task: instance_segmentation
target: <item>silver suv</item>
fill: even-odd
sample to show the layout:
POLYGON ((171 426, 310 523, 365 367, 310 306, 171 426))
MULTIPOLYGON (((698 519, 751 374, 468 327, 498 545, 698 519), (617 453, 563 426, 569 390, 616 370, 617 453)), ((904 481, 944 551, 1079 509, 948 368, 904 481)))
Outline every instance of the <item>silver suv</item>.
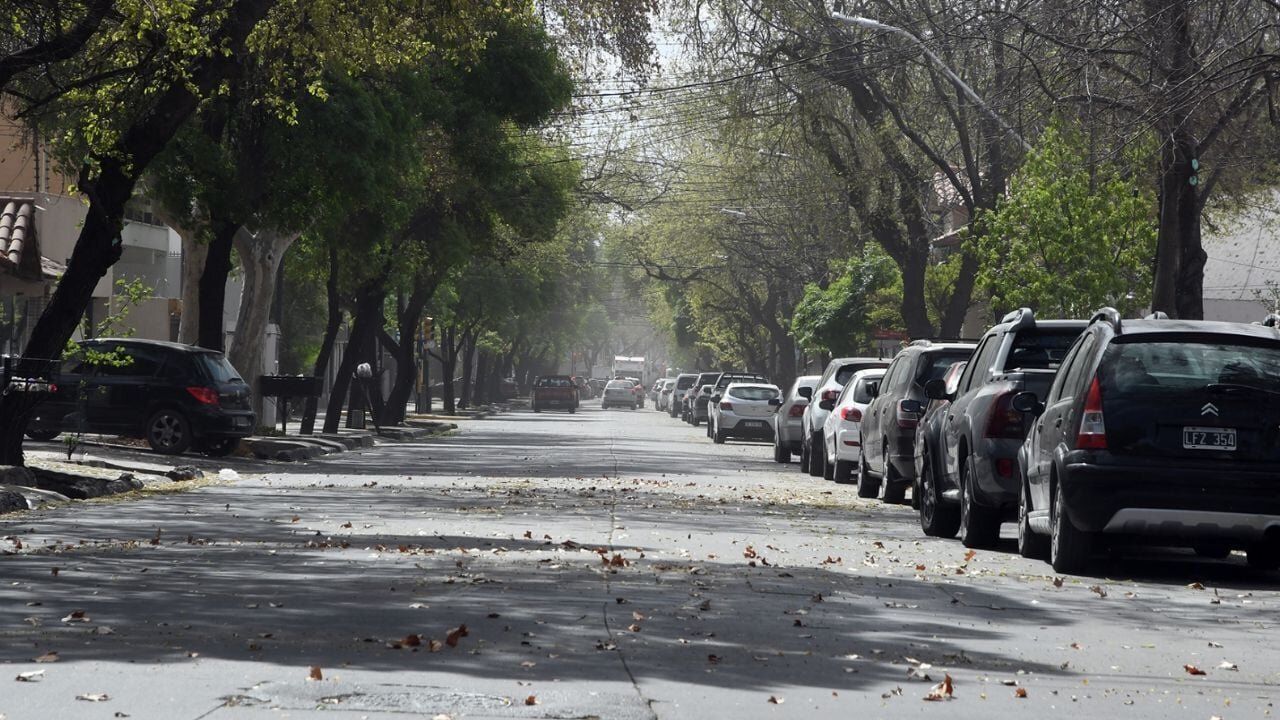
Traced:
POLYGON ((823 447, 822 429, 830 411, 819 407, 823 400, 835 401, 846 384, 858 370, 888 367, 890 360, 866 357, 848 357, 830 360, 813 391, 811 400, 802 415, 801 427, 800 470, 821 478, 824 473, 825 456, 823 452, 812 452, 823 447))

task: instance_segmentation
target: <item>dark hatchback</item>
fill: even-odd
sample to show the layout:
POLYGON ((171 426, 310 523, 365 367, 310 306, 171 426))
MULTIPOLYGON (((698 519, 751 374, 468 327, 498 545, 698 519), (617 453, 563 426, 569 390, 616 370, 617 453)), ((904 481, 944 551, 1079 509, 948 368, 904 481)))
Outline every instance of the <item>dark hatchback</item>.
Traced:
POLYGON ((84 340, 75 354, 63 361, 51 379, 57 390, 37 405, 25 431, 32 439, 48 440, 63 432, 85 432, 144 438, 155 452, 178 455, 190 448, 212 455, 224 455, 234 451, 242 438, 253 434, 255 422, 250 389, 222 353, 185 344, 127 338, 84 340))
POLYGON ((1203 556, 1225 557, 1234 549, 1245 549, 1251 567, 1272 570, 1280 565, 1280 334, 1272 317, 1266 325, 1164 319, 1122 320, 1114 310, 1103 309, 1069 351, 1042 403, 1029 392, 1014 398, 1017 409, 1039 414, 1018 458, 1026 478, 1019 507, 1019 551, 1029 557, 1046 556, 1058 572, 1082 571, 1104 538, 1136 539, 1144 543, 1190 547, 1203 556))

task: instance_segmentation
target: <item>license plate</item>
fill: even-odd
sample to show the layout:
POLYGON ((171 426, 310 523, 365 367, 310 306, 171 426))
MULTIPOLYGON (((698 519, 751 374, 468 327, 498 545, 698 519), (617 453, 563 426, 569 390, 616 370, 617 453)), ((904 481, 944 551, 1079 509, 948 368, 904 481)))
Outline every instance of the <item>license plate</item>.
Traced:
POLYGON ((744 427, 751 428, 759 428, 764 426, 764 423, 761 421, 743 421, 742 424, 744 427))
POLYGON ((1197 449, 1227 451, 1233 451, 1237 449, 1237 434, 1235 428, 1183 427, 1183 449, 1197 449))
POLYGON ((234 420, 234 425, 237 427, 246 427, 250 425, 249 418, 243 417, 236 417, 234 420))

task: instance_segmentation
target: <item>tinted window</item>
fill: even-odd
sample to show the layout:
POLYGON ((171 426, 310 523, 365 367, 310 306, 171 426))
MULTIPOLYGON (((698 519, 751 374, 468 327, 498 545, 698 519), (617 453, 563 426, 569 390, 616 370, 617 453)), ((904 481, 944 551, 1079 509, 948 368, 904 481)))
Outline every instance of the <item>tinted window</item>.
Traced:
POLYGON ((114 354, 113 358, 99 365, 97 371, 99 375, 114 376, 147 377, 154 377, 161 366, 163 357, 153 349, 140 347, 126 347, 120 346, 114 354))
POLYGON ((755 387, 739 387, 731 389, 731 396, 737 398, 745 400, 764 401, 770 400, 779 397, 779 391, 773 388, 755 387))
POLYGON ((841 385, 846 385, 856 372, 867 369, 875 366, 864 363, 856 363, 854 364, 848 364, 841 366, 835 374, 835 381, 841 385))
POLYGON ((606 389, 629 389, 634 386, 630 381, 624 380, 615 380, 609 382, 606 387, 606 389))
POLYGON ((556 387, 560 388, 569 387, 573 387, 574 383, 567 377, 539 377, 535 383, 535 387, 556 387))
POLYGON ((932 379, 942 379, 948 369, 953 363, 967 359, 970 355, 970 351, 940 351, 922 354, 922 360, 916 372, 915 383, 922 385, 932 379))
POLYGON ((1239 345, 1228 342, 1179 342, 1114 342, 1105 351, 1099 368, 1104 394, 1109 391, 1145 394, 1162 394, 1198 389, 1217 384, 1271 389, 1280 386, 1280 347, 1266 347, 1239 345))
POLYGON ((861 404, 869 404, 872 399, 871 392, 877 387, 880 382, 880 378, 862 378, 855 383, 852 391, 854 401, 861 404))
POLYGON ((242 381, 240 375, 229 362, 223 354, 209 352, 195 354, 194 359, 213 383, 222 383, 242 381))
POLYGON ((1087 367, 1092 365, 1092 353, 1097 341, 1095 335, 1089 334, 1082 342, 1071 361, 1070 367, 1065 369, 1066 375, 1060 388, 1060 396, 1055 399, 1074 397, 1076 392, 1080 391, 1080 384, 1087 367))
POLYGON ((998 337, 993 334, 987 336, 973 353, 974 361, 969 363, 961 377, 958 387, 962 392, 966 392, 973 387, 980 383, 980 379, 975 381, 975 376, 980 376, 981 369, 989 366, 992 357, 999 348, 998 337))
POLYGON ((1004 366, 1006 370, 1019 369, 1057 369, 1061 364, 1069 349, 1080 334, 1081 330, 1023 330, 1017 334, 1004 366))

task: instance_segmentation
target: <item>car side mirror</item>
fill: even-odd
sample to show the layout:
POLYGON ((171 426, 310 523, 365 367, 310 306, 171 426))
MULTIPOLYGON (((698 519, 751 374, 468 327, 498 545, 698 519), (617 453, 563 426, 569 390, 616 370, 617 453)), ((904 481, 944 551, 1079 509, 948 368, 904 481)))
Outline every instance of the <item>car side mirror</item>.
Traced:
POLYGON ((907 413, 923 413, 925 409, 925 405, 921 401, 910 399, 905 399, 900 402, 899 407, 902 412, 907 413))
POLYGON ((811 401, 813 393, 813 388, 807 387, 801 387, 797 389, 797 395, 806 399, 811 401))
POLYGON ((776 408, 780 406, 783 401, 779 398, 773 398, 768 400, 768 404, 772 407, 776 408))
POLYGON ((835 403, 833 400, 823 400, 818 403, 819 408, 826 411, 830 411, 834 409, 835 403))
POLYGON ((1044 404, 1039 401, 1035 393, 1026 391, 1015 394, 1011 400, 1011 405, 1015 411, 1037 415, 1042 413, 1045 408, 1044 404))
POLYGON ((945 381, 941 379, 931 379, 924 385, 925 394, 929 399, 938 400, 949 399, 945 381))
POLYGON ((719 402, 722 398, 723 397, 719 394, 715 394, 710 398, 714 402, 719 402))

